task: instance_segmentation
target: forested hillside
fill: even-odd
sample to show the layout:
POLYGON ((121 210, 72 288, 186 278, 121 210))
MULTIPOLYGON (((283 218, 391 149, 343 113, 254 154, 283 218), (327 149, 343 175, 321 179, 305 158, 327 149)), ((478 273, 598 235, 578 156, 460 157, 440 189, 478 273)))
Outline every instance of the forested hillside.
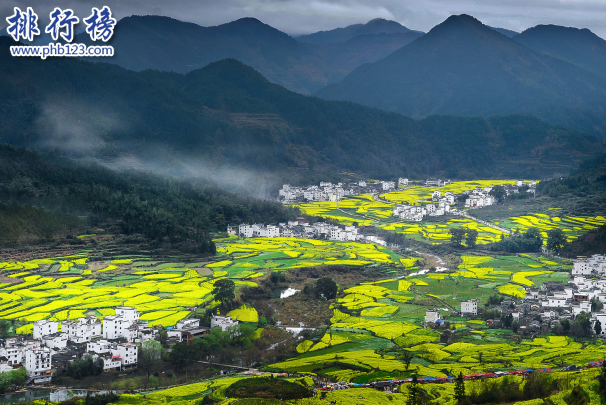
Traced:
MULTIPOLYGON (((378 61, 357 68, 339 83, 330 85, 315 94, 329 100, 348 100, 418 118, 436 114, 485 117, 517 113, 533 114, 549 122, 606 137, 606 79, 579 66, 532 50, 484 25, 470 15, 450 16, 425 35, 378 61)), ((598 60, 587 55, 585 66, 595 66, 598 60)), ((584 49, 592 48, 588 43, 584 49)))
POLYGON ((435 116, 419 121, 401 115, 346 102, 329 101, 300 95, 271 83, 253 69, 235 60, 223 60, 184 75, 155 71, 133 72, 110 64, 96 64, 63 58, 42 60, 10 57, 7 48, 14 41, 0 37, 0 105, 3 115, 0 139, 10 144, 55 151, 76 157, 93 156, 115 167, 124 161, 134 161, 136 166, 175 174, 200 175, 227 167, 245 171, 283 173, 283 178, 304 182, 317 178, 317 173, 347 171, 380 178, 400 176, 447 176, 456 178, 510 176, 542 177, 566 172, 577 162, 603 149, 603 142, 592 136, 547 124, 533 117, 516 115, 488 119, 435 116))
POLYGON ((118 172, 93 164, 78 164, 64 158, 52 155, 42 155, 0 143, 0 241, 13 242, 78 234, 100 228, 109 233, 138 234, 153 242, 169 241, 178 247, 194 252, 212 252, 212 244, 209 240, 211 232, 223 232, 229 223, 250 222, 272 222, 283 221, 293 217, 294 213, 280 204, 262 201, 223 190, 213 183, 202 180, 180 180, 139 172, 118 172))

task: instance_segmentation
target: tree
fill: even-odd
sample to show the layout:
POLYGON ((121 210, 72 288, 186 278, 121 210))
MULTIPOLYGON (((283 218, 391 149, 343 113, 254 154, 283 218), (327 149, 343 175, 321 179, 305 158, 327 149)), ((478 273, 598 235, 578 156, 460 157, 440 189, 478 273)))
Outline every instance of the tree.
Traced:
POLYGON ((456 245, 461 246, 464 238, 466 234, 466 230, 463 228, 451 228, 450 230, 451 238, 451 242, 456 245))
POLYGON ((212 292, 216 300, 221 302, 222 304, 226 302, 231 301, 235 299, 235 284, 232 280, 228 279, 223 279, 218 281, 214 284, 214 288, 212 292))
POLYGON ((558 254, 564 247, 567 241, 567 238, 564 232, 559 228, 555 228, 548 231, 547 249, 552 251, 558 254))
POLYGON ((468 248, 474 248, 476 245, 478 233, 478 231, 474 229, 468 229, 466 233, 466 244, 468 248))
POLYGON ((179 342, 172 346, 170 354, 170 360, 177 370, 181 370, 185 369, 188 365, 196 361, 196 355, 199 353, 195 353, 196 345, 194 344, 189 344, 186 342, 179 342))
POLYGON ((414 374, 408 388, 408 393, 406 403, 406 405, 415 405, 419 404, 420 391, 419 386, 417 375, 418 374, 414 374))
POLYGON ((583 312, 576 316, 575 320, 570 329, 570 334, 576 337, 591 337, 592 333, 591 328, 591 323, 590 319, 592 314, 583 312))
POLYGON ((15 370, 0 373, 0 394, 2 394, 8 389, 13 386, 17 386, 20 387, 24 386, 28 376, 27 370, 23 367, 15 370))
POLYGON ((402 358, 405 364, 406 368, 406 370, 408 370, 411 362, 414 357, 414 355, 408 352, 405 352, 402 358))
POLYGON ((338 287, 336 283, 332 278, 328 277, 317 279, 315 291, 317 296, 323 296, 326 300, 335 299, 338 291, 338 287))
POLYGON ((591 311, 594 312, 598 312, 603 309, 604 306, 602 302, 598 299, 594 297, 590 300, 591 304, 591 311))
POLYGON ((164 347, 166 347, 168 344, 168 335, 167 330, 163 329, 162 329, 158 331, 159 341, 162 345, 164 347))
POLYGON ((148 381, 151 374, 155 369, 158 365, 161 360, 162 354, 164 350, 161 343, 157 341, 153 340, 148 340, 142 344, 139 350, 138 361, 138 368, 142 370, 146 373, 148 381))
POLYGON ((462 372, 460 372, 458 377, 456 378, 454 390, 454 396, 456 400, 460 402, 461 401, 466 397, 465 390, 465 385, 463 377, 462 372))
POLYGON ((599 336, 602 332, 602 326, 600 321, 598 320, 597 319, 594 325, 594 329, 597 336, 598 335, 599 336))
POLYGON ((489 195, 493 196, 497 202, 502 202, 506 199, 507 193, 505 189, 502 185, 497 185, 493 187, 489 193, 489 195))

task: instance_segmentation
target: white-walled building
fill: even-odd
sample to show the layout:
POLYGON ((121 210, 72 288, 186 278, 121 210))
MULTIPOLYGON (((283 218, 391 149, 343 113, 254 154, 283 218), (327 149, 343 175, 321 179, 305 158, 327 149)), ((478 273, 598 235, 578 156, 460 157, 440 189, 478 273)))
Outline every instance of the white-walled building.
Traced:
POLYGON ((177 323, 174 328, 175 329, 180 330, 188 328, 198 328, 200 325, 200 320, 196 318, 189 318, 187 319, 183 319, 178 322, 177 323))
POLYGON ((58 332, 59 323, 54 321, 44 320, 40 320, 33 323, 33 339, 39 339, 46 335, 49 335, 58 332))
POLYGON ((86 318, 81 318, 71 321, 65 321, 61 323, 61 328, 62 332, 67 334, 69 340, 75 343, 82 343, 91 341, 94 338, 102 336, 102 323, 97 320, 96 318, 91 316, 86 318))
POLYGON ((473 299, 471 300, 461 301, 461 314, 470 314, 477 315, 477 309, 478 301, 477 299, 473 299))
POLYGON ((112 355, 115 357, 119 357, 121 361, 122 370, 136 367, 138 359, 138 350, 136 345, 131 343, 124 344, 117 344, 115 348, 112 348, 112 355))
POLYGON ((52 353, 51 349, 37 345, 26 348, 24 357, 25 359, 24 365, 30 377, 36 377, 34 382, 39 383, 50 382, 51 378, 51 369, 52 353))
POLYGON ((234 320, 230 317, 228 316, 214 315, 211 319, 211 323, 210 325, 211 329, 219 327, 224 331, 227 331, 227 328, 234 326, 236 326, 240 323, 236 320, 234 320))
POLYGON ((0 357, 6 357, 8 365, 15 366, 23 362, 23 358, 25 345, 17 340, 16 338, 10 338, 5 340, 3 345, 0 348, 0 357))
POLYGON ((239 227, 238 234, 241 236, 245 237, 249 237, 249 238, 253 236, 253 231, 252 226, 251 226, 247 224, 240 224, 239 227))
POLYGON ((116 314, 116 316, 120 316, 124 318, 125 320, 133 322, 137 322, 139 319, 140 314, 139 313, 135 307, 128 307, 120 306, 122 307, 117 307, 115 308, 116 314))
POLYGON ((66 347, 69 339, 67 334, 62 332, 59 332, 44 336, 41 338, 43 346, 53 349, 61 349, 66 347))
POLYGON ((441 315, 439 311, 437 310, 427 310, 426 313, 424 320, 425 320, 425 323, 435 323, 439 320, 441 319, 441 315))

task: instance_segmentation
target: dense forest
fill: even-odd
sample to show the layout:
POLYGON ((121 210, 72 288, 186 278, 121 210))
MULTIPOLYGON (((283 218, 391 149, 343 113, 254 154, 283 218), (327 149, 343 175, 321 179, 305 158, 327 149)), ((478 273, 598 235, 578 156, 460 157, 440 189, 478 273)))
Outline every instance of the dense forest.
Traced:
POLYGON ((45 155, 0 143, 0 241, 15 241, 29 239, 48 238, 96 228, 123 234, 140 234, 149 240, 159 242, 164 240, 183 245, 193 252, 212 252, 214 248, 210 238, 210 232, 224 231, 229 223, 248 222, 272 222, 283 221, 296 216, 294 212, 277 203, 255 199, 226 191, 215 184, 204 180, 180 180, 137 171, 117 172, 96 164, 80 164, 52 154, 45 155))
POLYGON ((318 177, 317 173, 353 172, 375 178, 440 176, 453 178, 526 177, 538 178, 565 173, 579 161, 604 149, 603 142, 592 136, 548 124, 530 116, 518 115, 484 118, 432 116, 421 121, 348 102, 327 101, 294 93, 268 81, 255 70, 233 59, 216 62, 185 75, 155 71, 132 72, 111 64, 97 64, 65 58, 43 60, 10 57, 6 47, 14 43, 11 39, 0 37, 0 108, 3 118, 0 140, 13 145, 55 151, 71 156, 92 156, 115 165, 135 161, 135 166, 181 175, 196 175, 204 166, 206 174, 225 167, 254 172, 254 177, 264 173, 281 174, 291 182, 307 182, 318 177))
POLYGON ((537 190, 541 195, 557 198, 567 194, 584 198, 590 200, 594 203, 606 202, 606 152, 590 159, 581 162, 577 168, 571 172, 569 176, 557 178, 552 180, 539 183, 537 190))

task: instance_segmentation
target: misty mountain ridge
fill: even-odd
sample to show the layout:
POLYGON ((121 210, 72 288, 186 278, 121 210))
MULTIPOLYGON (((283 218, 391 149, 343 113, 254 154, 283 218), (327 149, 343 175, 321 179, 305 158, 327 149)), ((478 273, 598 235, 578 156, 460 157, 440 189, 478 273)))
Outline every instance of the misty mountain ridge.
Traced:
POLYGON ((524 31, 520 34, 513 37, 514 40, 522 44, 536 52, 555 58, 561 59, 581 67, 586 70, 606 78, 606 41, 588 29, 582 29, 552 25, 538 25, 524 31))
POLYGON ((295 93, 270 82, 255 70, 233 59, 219 61, 185 75, 158 71, 133 72, 111 64, 92 63, 66 58, 35 59, 10 57, 7 47, 14 43, 11 38, 0 38, 0 107, 5 113, 0 140, 14 145, 50 150, 76 157, 97 159, 117 169, 126 161, 141 169, 188 176, 212 176, 222 173, 243 185, 268 176, 291 182, 332 178, 341 170, 377 177, 442 175, 457 178, 533 175, 538 178, 568 171, 577 161, 604 149, 603 142, 589 135, 549 125, 533 117, 519 115, 489 119, 436 116, 419 121, 403 116, 347 102, 328 101, 295 93), (28 87, 25 93, 20 83, 26 82, 28 87))
POLYGON ((315 94, 321 97, 333 100, 348 100, 418 118, 436 114, 489 117, 495 115, 522 113, 535 115, 552 123, 563 125, 596 134, 606 135, 606 80, 577 66, 561 60, 537 54, 523 45, 489 28, 471 16, 461 15, 450 17, 424 35, 379 61, 358 67, 339 83, 329 85, 315 94))
POLYGON ((378 34, 401 34, 413 32, 419 36, 425 33, 411 30, 395 21, 386 20, 381 18, 376 18, 364 24, 355 24, 340 28, 312 33, 295 37, 297 41, 304 43, 316 45, 324 45, 342 42, 346 42, 359 35, 378 34))

